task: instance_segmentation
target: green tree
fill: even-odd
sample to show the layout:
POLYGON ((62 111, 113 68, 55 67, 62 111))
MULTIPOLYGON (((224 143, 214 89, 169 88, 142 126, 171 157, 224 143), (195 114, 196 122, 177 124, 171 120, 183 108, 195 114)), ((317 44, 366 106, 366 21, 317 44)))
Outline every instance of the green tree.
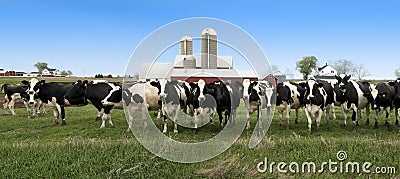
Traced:
POLYGON ((35 67, 38 69, 39 75, 42 75, 42 72, 43 70, 48 68, 48 64, 45 62, 36 62, 38 63, 34 64, 34 68, 35 67))
POLYGON ((400 68, 399 68, 395 69, 394 75, 395 73, 396 78, 400 78, 400 68))
POLYGON ((303 73, 303 79, 306 80, 307 80, 307 77, 311 74, 313 70, 316 70, 317 66, 316 67, 318 59, 314 56, 304 56, 306 57, 302 57, 302 59, 296 62, 296 70, 297 68, 302 75, 303 73))
POLYGON ((64 69, 61 73, 61 76, 68 76, 68 72, 65 70, 64 69))

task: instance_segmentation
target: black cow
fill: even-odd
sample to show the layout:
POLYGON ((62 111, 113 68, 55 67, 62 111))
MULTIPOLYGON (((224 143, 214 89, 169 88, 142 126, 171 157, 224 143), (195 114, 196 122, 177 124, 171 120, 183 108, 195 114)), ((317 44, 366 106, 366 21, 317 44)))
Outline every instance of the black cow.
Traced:
POLYGON ((337 85, 334 90, 336 94, 336 101, 339 102, 343 112, 344 119, 344 123, 343 128, 347 127, 346 120, 347 122, 347 113, 349 110, 353 110, 352 118, 353 124, 353 131, 356 131, 356 127, 361 116, 361 109, 366 109, 366 117, 367 117, 366 121, 367 125, 369 124, 370 104, 369 99, 368 101, 367 95, 371 92, 368 83, 364 82, 356 82, 350 79, 351 75, 347 75, 341 74, 343 75, 335 76, 338 81, 337 85))
MULTIPOLYGON (((96 119, 97 120, 99 119, 101 112, 104 112, 102 119, 102 123, 100 128, 105 128, 105 122, 108 118, 110 127, 113 125, 111 118, 110 112, 114 105, 115 104, 107 105, 103 105, 102 102, 111 92, 120 90, 120 84, 115 83, 101 82, 91 82, 78 80, 64 95, 65 99, 68 100, 71 105, 86 105, 90 103, 95 106, 98 111, 98 115, 96 119)), ((115 93, 116 96, 119 93, 115 93)))
POLYGON ((398 79, 392 82, 389 82, 389 85, 393 86, 395 88, 395 92, 396 92, 395 96, 393 100, 393 106, 395 107, 395 111, 396 121, 395 125, 399 125, 400 106, 400 78, 398 78, 398 79))
POLYGON ((227 124, 228 118, 230 118, 231 114, 231 97, 230 92, 225 84, 221 81, 215 81, 211 83, 210 83, 205 86, 205 93, 208 94, 212 95, 215 99, 217 103, 217 108, 216 108, 218 115, 220 123, 221 128, 222 127, 227 124), (223 121, 223 113, 225 117, 225 120, 223 124, 223 121))
POLYGON ((312 121, 311 117, 315 117, 316 118, 317 128, 318 133, 322 114, 325 109, 326 109, 326 113, 327 125, 329 128, 329 117, 330 107, 334 102, 334 96, 332 87, 328 82, 320 80, 318 81, 314 79, 310 79, 306 82, 305 82, 298 84, 306 89, 306 90, 304 98, 305 108, 305 112, 307 117, 308 123, 308 130, 310 134, 311 132, 311 127, 312 121))
POLYGON ((54 82, 46 83, 44 79, 40 81, 34 78, 29 81, 29 87, 28 91, 29 99, 29 103, 34 104, 36 95, 43 103, 52 108, 54 112, 55 122, 55 124, 58 124, 58 119, 61 113, 62 122, 62 126, 66 124, 65 117, 65 112, 64 107, 66 104, 64 100, 64 96, 67 92, 73 85, 75 83, 54 82))
POLYGON ((396 94, 395 89, 392 85, 391 87, 388 83, 384 83, 382 82, 375 85, 370 85, 371 89, 371 91, 370 95, 368 95, 371 102, 372 108, 375 112, 375 123, 374 128, 378 128, 378 122, 379 114, 384 111, 386 112, 386 120, 385 124, 387 125, 387 130, 390 131, 392 130, 390 123, 390 114, 394 99, 396 94))
POLYGON ((295 119, 295 123, 298 124, 298 121, 299 109, 305 105, 303 99, 304 101, 305 88, 304 88, 299 85, 295 83, 289 82, 281 82, 283 83, 278 83, 277 87, 276 98, 276 105, 279 115, 280 126, 282 127, 283 110, 284 112, 286 109, 286 116, 287 124, 286 129, 289 130, 289 125, 290 111, 291 109, 295 109, 296 115, 295 119))

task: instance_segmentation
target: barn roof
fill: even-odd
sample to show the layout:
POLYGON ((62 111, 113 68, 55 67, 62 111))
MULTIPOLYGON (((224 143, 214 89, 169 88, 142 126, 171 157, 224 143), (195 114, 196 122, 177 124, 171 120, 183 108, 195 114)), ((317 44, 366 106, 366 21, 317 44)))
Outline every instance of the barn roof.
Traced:
POLYGON ((172 64, 168 63, 143 63, 141 67, 140 68, 139 75, 139 79, 160 79, 165 78, 169 79, 172 68, 172 64))

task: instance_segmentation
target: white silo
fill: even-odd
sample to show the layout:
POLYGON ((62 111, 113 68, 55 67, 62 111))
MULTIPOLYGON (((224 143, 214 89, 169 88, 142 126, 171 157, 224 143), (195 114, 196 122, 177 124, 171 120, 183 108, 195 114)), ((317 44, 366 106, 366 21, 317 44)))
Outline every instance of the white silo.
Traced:
POLYGON ((211 28, 207 28, 202 31, 201 54, 201 68, 204 69, 217 69, 217 34, 215 30, 211 28))
POLYGON ((183 36, 180 41, 180 55, 193 55, 193 42, 191 37, 187 36, 183 36))
POLYGON ((190 56, 185 57, 183 61, 183 65, 184 69, 195 69, 196 67, 196 58, 192 55, 188 55, 190 56))

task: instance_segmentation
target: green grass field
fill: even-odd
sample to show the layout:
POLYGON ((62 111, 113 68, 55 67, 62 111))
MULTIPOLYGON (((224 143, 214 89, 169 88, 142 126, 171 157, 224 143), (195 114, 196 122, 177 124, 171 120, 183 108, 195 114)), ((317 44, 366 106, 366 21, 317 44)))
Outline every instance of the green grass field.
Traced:
MULTIPOLYGON (((337 120, 331 122, 330 128, 326 130, 326 120, 322 120, 321 132, 315 132, 315 123, 313 122, 313 134, 308 134, 304 109, 300 113, 299 124, 294 124, 294 112, 291 117, 290 130, 280 128, 276 113, 267 135, 256 148, 250 149, 248 143, 255 124, 255 115, 252 115, 252 128, 243 132, 241 136, 232 147, 220 155, 208 161, 191 164, 182 164, 168 161, 158 157, 148 151, 140 145, 131 132, 126 132, 127 124, 123 110, 113 110, 111 114, 115 126, 99 129, 101 122, 95 120, 98 111, 91 105, 83 107, 66 107, 67 125, 63 126, 55 126, 51 109, 37 118, 27 119, 26 111, 22 108, 16 109, 17 116, 8 116, 0 109, 0 178, 208 178, 274 178, 278 177, 331 178, 400 178, 400 139, 399 126, 393 126, 393 131, 387 131, 384 125, 384 119, 381 115, 378 129, 373 129, 373 125, 365 126, 365 116, 360 122, 357 133, 351 132, 351 120, 348 119, 348 129, 341 129, 340 126, 343 122, 339 109, 336 110, 337 120), (257 164, 267 158, 271 162, 299 163, 308 162, 315 162, 318 170, 321 163, 331 161, 338 161, 336 155, 338 151, 346 151, 348 156, 344 162, 369 162, 373 163, 372 172, 377 167, 396 167, 396 174, 332 173, 326 168, 323 173, 279 173, 275 165, 273 172, 258 173, 257 164)), ((215 133, 211 132, 211 126, 207 125, 200 129, 199 134, 193 134, 192 130, 180 127, 178 135, 172 132, 172 125, 170 121, 167 135, 177 140, 190 142, 197 141, 213 137, 215 133)), ((157 127, 162 128, 162 121, 154 118, 157 127)), ((394 112, 390 123, 394 125, 394 112)))

